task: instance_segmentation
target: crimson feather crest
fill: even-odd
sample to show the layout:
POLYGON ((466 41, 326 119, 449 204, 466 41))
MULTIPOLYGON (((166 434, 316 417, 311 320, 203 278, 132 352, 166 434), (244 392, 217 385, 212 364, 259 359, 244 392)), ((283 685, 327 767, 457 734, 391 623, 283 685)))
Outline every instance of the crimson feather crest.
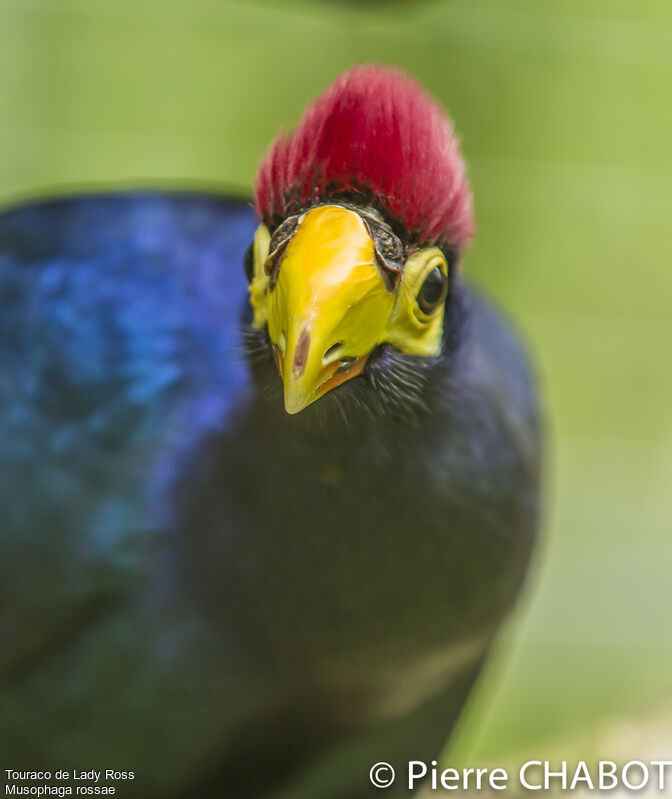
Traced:
POLYGON ((256 208, 263 221, 272 229, 290 213, 341 196, 358 197, 377 206, 385 216, 402 228, 408 242, 420 245, 435 243, 446 245, 461 253, 474 230, 471 190, 451 122, 440 107, 414 79, 397 69, 371 65, 358 65, 343 73, 309 106, 297 127, 287 135, 280 133, 261 163, 256 180, 256 208))

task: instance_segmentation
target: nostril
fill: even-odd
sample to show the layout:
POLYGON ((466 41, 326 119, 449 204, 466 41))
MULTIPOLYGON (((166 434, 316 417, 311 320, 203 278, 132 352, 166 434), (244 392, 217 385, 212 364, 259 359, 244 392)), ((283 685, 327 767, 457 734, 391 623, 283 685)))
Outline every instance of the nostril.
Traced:
POLYGON ((325 366, 334 361, 338 359, 341 349, 342 351, 343 343, 344 342, 340 341, 329 347, 324 354, 322 361, 325 366))

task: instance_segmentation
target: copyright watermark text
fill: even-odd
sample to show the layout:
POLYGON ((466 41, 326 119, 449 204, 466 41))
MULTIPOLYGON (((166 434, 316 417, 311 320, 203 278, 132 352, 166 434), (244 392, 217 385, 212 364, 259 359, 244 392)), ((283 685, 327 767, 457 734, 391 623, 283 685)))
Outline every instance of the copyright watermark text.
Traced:
MULTIPOLYGON (((436 760, 428 762, 413 759, 407 763, 406 782, 409 790, 423 786, 435 791, 478 790, 502 791, 521 788, 531 791, 572 791, 578 788, 586 790, 607 791, 619 788, 631 791, 640 791, 648 786, 663 791, 672 789, 672 760, 630 761, 620 765, 613 761, 605 760, 590 764, 586 761, 552 763, 548 761, 532 760, 525 762, 515 773, 503 768, 449 768, 441 769, 436 760)), ((396 777, 395 770, 391 764, 381 761, 371 767, 369 777, 371 784, 378 788, 389 788, 394 782, 396 777)))

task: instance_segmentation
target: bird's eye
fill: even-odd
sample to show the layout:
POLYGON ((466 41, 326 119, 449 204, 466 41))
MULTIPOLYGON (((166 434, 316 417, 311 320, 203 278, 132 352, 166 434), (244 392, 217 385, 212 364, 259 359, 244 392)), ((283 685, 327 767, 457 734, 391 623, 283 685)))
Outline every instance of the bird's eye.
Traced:
POLYGON ((425 314, 431 314, 434 310, 442 304, 446 297, 448 281, 446 276, 438 265, 427 276, 420 289, 417 296, 417 301, 420 308, 425 314))
POLYGON ((254 274, 254 243, 252 242, 248 247, 245 254, 244 259, 244 264, 245 272, 248 282, 252 281, 254 274))

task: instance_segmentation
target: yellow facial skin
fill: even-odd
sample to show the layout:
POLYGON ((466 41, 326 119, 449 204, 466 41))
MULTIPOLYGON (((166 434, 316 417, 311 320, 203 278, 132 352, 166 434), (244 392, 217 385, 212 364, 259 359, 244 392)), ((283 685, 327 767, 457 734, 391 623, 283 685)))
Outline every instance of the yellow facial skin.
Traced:
POLYGON ((418 302, 418 294, 424 282, 432 271, 438 267, 447 277, 447 264, 443 254, 437 247, 429 247, 417 251, 409 256, 404 266, 403 278, 398 287, 395 305, 385 330, 385 341, 395 346, 402 352, 422 356, 435 356, 440 353, 444 319, 444 306, 443 301, 437 309, 429 313, 424 312, 418 302))
POLYGON ((264 268, 270 240, 267 228, 261 224, 254 241, 254 275, 249 288, 255 327, 261 329, 266 323, 284 385, 285 407, 289 414, 297 413, 331 389, 361 373, 370 352, 379 344, 388 342, 404 352, 424 356, 439 355, 443 322, 443 303, 432 313, 422 312, 416 299, 423 282, 437 265, 446 275, 447 266, 441 251, 434 247, 416 251, 406 261, 402 277, 394 291, 389 291, 384 282, 375 255, 373 242, 361 217, 355 212, 340 206, 324 205, 305 212, 280 264, 276 283, 272 288, 264 268))

